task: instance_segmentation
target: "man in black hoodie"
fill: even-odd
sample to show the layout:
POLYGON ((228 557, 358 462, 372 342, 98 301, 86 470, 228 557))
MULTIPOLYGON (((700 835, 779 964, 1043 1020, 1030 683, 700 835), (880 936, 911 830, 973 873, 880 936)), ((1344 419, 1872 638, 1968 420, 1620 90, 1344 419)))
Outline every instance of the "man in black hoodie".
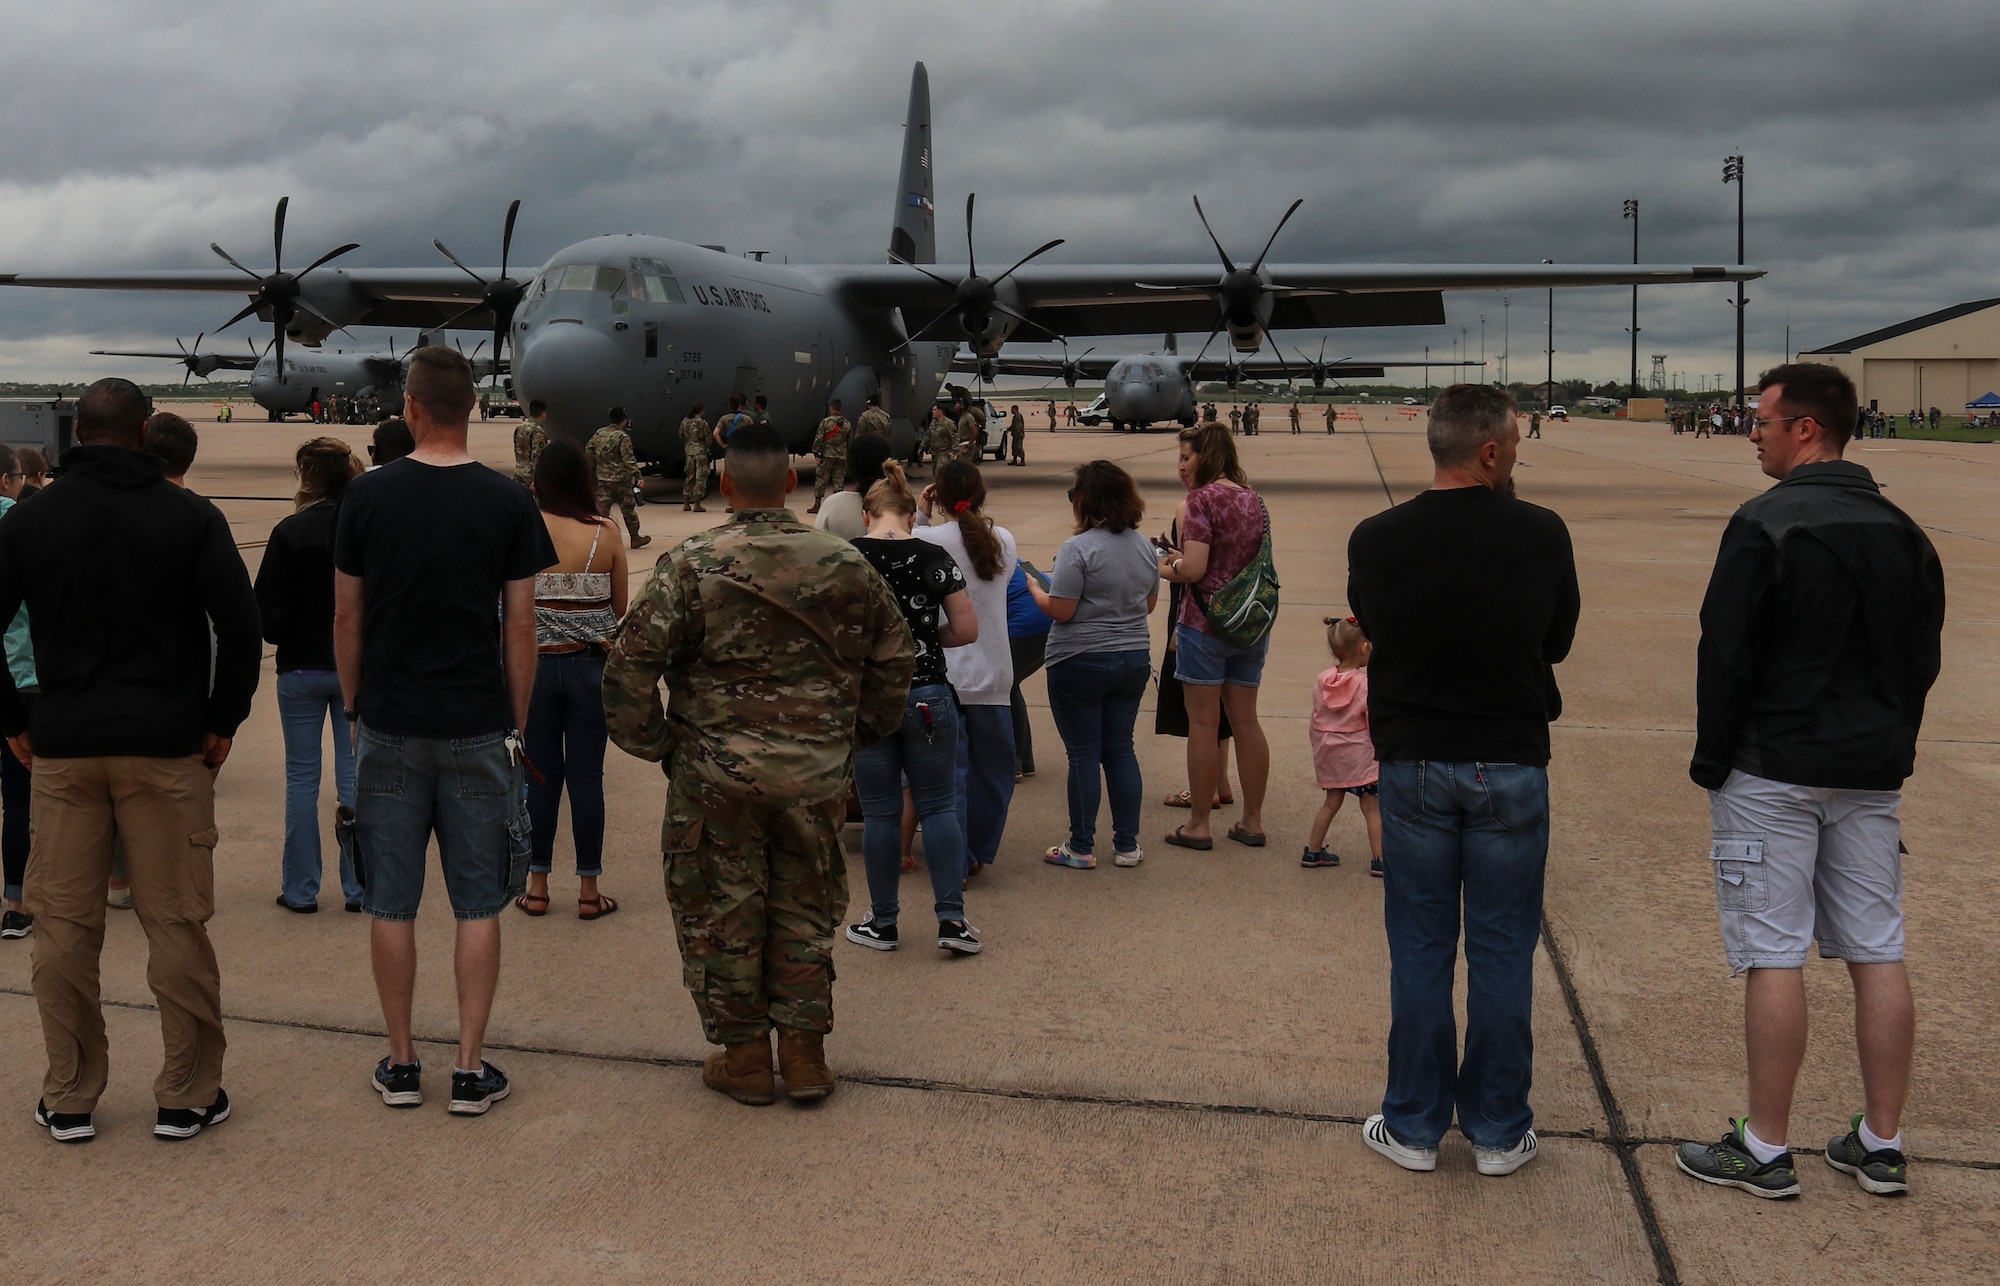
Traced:
POLYGON ((1678 1165, 1693 1177, 1771 1198, 1800 1192, 1787 1135, 1795 1081, 1806 1049, 1807 1013, 1802 968, 1815 938, 1822 957, 1845 961, 1854 989, 1865 1108, 1827 1145, 1826 1160, 1878 1196, 1908 1191, 1899 1121, 1911 1080, 1914 1016, 1904 957, 1899 789, 1911 771, 1927 693, 1939 672, 1945 597, 1940 561, 1924 532, 1884 496, 1866 469, 1841 458, 1857 421, 1857 396, 1849 378, 1831 366, 1800 363, 1767 371, 1749 433, 1762 469, 1779 484, 1740 507, 1725 530, 1701 613, 1693 780, 1710 791, 1714 869, 1724 945, 1732 971, 1748 974, 1745 985, 1748 1111, 1718 1144, 1683 1144, 1678 1165))
POLYGON ((91 1113, 107 1082, 108 1049, 99 1000, 99 967, 114 836, 123 843, 136 912, 150 942, 148 977, 160 1010, 166 1060, 154 1086, 159 1109, 155 1135, 180 1140, 227 1119, 218 965, 204 926, 213 911, 213 772, 225 759, 257 686, 261 638, 250 579, 222 515, 209 502, 165 480, 163 460, 141 451, 148 402, 127 380, 103 379, 77 401, 76 446, 64 454, 62 479, 0 521, 0 621, 27 605, 42 693, 31 714, 0 667, 0 730, 21 762, 32 766, 34 835, 23 891, 37 924, 32 977, 49 1061, 35 1119, 64 1143, 94 1138, 91 1113), (211 683, 210 622, 216 631, 211 683))

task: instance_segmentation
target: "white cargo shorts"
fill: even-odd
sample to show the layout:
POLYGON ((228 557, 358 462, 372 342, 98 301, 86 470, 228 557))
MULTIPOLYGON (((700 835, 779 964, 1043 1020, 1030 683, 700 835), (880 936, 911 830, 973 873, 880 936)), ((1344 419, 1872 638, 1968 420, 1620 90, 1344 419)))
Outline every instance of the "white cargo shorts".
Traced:
POLYGON ((1857 963, 1890 963, 1904 959, 1899 805, 1900 791, 1847 790, 1801 786, 1766 779, 1733 770, 1722 788, 1710 792, 1714 871, 1722 936, 1729 965, 1735 974, 1753 968, 1802 968, 1815 938, 1822 957, 1857 963))

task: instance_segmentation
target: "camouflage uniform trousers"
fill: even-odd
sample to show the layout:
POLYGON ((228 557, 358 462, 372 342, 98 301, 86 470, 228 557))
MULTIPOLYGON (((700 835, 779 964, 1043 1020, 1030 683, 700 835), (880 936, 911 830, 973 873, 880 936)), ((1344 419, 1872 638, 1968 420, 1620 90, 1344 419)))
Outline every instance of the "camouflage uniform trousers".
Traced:
POLYGON ((757 805, 731 797, 684 769, 670 778, 663 838, 666 889, 684 968, 684 979, 710 1043, 731 1044, 756 1039, 776 1026, 826 1033, 832 1029, 833 936, 848 908, 847 871, 838 833, 845 816, 845 793, 816 805, 757 805))
POLYGON ((821 457, 815 470, 815 482, 813 508, 819 508, 828 492, 837 493, 844 488, 847 463, 845 453, 821 457))
POLYGON ((926 451, 930 455, 934 471, 950 460, 956 458, 960 441, 955 425, 944 431, 932 430, 926 438, 926 451))
POLYGON ((709 480, 709 460, 705 453, 688 452, 685 456, 683 496, 685 505, 700 504, 707 494, 709 480))
POLYGON ((598 479, 596 486, 596 497, 599 511, 608 516, 615 507, 622 512, 624 522, 632 539, 636 540, 641 533, 636 511, 636 504, 631 479, 598 479))

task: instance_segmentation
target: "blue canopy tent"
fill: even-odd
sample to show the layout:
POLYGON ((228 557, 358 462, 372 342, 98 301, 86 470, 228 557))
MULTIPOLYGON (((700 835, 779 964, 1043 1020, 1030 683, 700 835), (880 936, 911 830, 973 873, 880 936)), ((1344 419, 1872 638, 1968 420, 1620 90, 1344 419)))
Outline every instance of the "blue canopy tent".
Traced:
POLYGON ((1966 410, 2000 410, 2000 394, 1990 391, 1981 397, 1966 404, 1966 410))

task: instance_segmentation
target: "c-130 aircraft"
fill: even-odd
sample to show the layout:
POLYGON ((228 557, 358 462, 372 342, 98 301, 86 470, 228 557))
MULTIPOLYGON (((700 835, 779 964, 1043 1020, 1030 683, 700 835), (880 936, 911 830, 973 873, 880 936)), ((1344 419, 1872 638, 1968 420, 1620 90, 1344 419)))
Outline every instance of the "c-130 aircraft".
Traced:
MULTIPOLYGON (((242 294, 250 277, 249 303, 231 322, 253 314, 273 324, 275 339, 315 345, 343 326, 480 327, 510 347, 516 395, 548 403, 550 427, 580 438, 595 430, 613 404, 628 408, 636 451, 675 472, 681 464, 678 423, 698 399, 716 416, 731 393, 762 394, 795 452, 806 451, 827 401, 837 397, 851 416, 876 392, 893 418, 899 454, 942 386, 961 343, 989 359, 1022 327, 1047 338, 1225 330, 1237 354, 1256 353, 1270 330, 1443 324, 1442 291, 1731 281, 1761 277, 1762 270, 1725 266, 1337 264, 1266 263, 1277 230, 1254 263, 1237 264, 1215 239, 1222 271, 1209 264, 1073 264, 1032 262, 1063 243, 1052 240, 994 276, 983 275, 972 251, 972 197, 967 196, 967 263, 937 265, 929 84, 923 63, 914 66, 887 264, 784 265, 737 257, 716 248, 634 233, 593 238, 560 249, 524 284, 506 274, 515 210, 508 211, 499 270, 468 268, 439 243, 450 269, 329 267, 357 245, 343 245, 297 273, 258 274, 213 246, 230 268, 77 275, 0 274, 0 285, 242 294)), ((274 228, 274 263, 281 263, 284 202, 274 228)))

